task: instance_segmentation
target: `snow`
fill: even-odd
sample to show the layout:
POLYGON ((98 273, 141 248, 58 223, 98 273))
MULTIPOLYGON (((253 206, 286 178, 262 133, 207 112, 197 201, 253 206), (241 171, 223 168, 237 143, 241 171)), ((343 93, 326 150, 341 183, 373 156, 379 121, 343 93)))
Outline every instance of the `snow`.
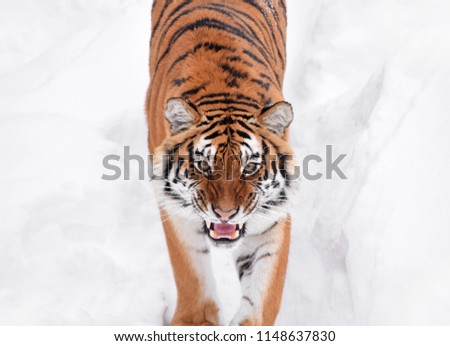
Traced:
MULTIPOLYGON (((450 181, 449 141, 450 77, 450 3, 445 0, 420 1, 388 0, 295 0, 288 1, 288 66, 285 83, 285 98, 294 105, 295 117, 290 138, 300 160, 308 154, 325 154, 325 145, 332 144, 334 155, 347 154, 341 166, 348 179, 303 180, 295 207, 290 260, 282 306, 277 323, 281 325, 423 325, 448 325, 450 321, 450 181)), ((102 158, 109 154, 123 155, 123 146, 130 145, 132 153, 146 155, 146 127, 143 108, 148 78, 148 44, 151 0, 107 0, 25 1, 0 0, 0 152, 3 164, 0 173, 0 212, 2 223, 0 238, 0 324, 105 325, 167 325, 174 310, 175 290, 165 243, 154 198, 148 182, 139 180, 137 165, 133 166, 131 180, 102 181, 102 158)), ((237 281, 220 286, 224 323, 233 316, 237 281)), ((219 255, 218 276, 233 270, 231 262, 219 255)), ((323 172, 323 163, 310 167, 323 172)))

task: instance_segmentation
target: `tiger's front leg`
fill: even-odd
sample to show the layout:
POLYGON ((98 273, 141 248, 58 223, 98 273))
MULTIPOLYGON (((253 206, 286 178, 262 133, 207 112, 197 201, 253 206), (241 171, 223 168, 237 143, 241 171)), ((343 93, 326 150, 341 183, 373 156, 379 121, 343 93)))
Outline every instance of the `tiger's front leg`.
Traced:
POLYGON ((178 218, 172 217, 166 212, 162 211, 161 215, 174 276, 178 294, 176 310, 172 322, 173 325, 218 325, 218 308, 215 283, 212 272, 209 245, 203 231, 199 228, 192 227, 192 222, 183 222, 178 218))
POLYGON ((263 233, 259 235, 252 235, 246 236, 234 255, 237 269, 241 285, 242 295, 239 309, 232 321, 230 325, 273 325, 276 319, 280 306, 284 284, 289 249, 291 224, 289 216, 288 218, 279 221, 263 233))

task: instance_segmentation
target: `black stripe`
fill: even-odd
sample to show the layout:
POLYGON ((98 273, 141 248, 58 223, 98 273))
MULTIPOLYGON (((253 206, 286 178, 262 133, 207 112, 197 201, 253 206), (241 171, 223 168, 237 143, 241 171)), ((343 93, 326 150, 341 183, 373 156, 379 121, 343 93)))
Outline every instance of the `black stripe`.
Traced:
POLYGON ((200 194, 199 192, 199 197, 201 200, 201 201, 205 207, 206 209, 207 205, 205 193, 201 190, 199 190, 200 194))
POLYGON ((276 21, 278 21, 279 17, 275 7, 271 0, 263 0, 266 5, 267 6, 271 9, 272 13, 273 14, 276 21))
POLYGON ((255 0, 244 0, 244 2, 245 2, 256 8, 263 16, 265 19, 266 23, 270 28, 273 32, 273 26, 269 19, 267 15, 267 11, 266 11, 262 8, 259 5, 255 0))
POLYGON ((222 133, 219 132, 221 131, 216 131, 211 134, 205 137, 204 139, 207 140, 213 139, 221 135, 222 133))
POLYGON ((259 95, 262 103, 264 103, 265 106, 261 112, 261 114, 265 111, 269 109, 271 107, 268 107, 272 104, 272 100, 270 96, 268 99, 267 99, 265 94, 260 92, 256 93, 259 95))
MULTIPOLYGON (((248 32, 252 35, 255 40, 257 40, 260 45, 260 47, 265 49, 268 54, 270 55, 270 53, 266 45, 261 41, 259 36, 253 29, 246 20, 242 19, 239 15, 233 14, 229 12, 224 10, 220 10, 216 8, 208 6, 205 6, 205 8, 217 11, 225 15, 234 20, 238 19, 240 22, 244 24, 247 29, 247 33, 248 32)), ((242 25, 236 23, 240 26, 239 27, 245 30, 242 25)), ((213 3, 211 6, 218 5, 213 3)), ((222 8, 224 8, 223 5, 222 8)))
POLYGON ((228 88, 239 88, 240 86, 240 85, 237 81, 237 79, 233 77, 232 79, 227 78, 225 81, 226 81, 226 84, 228 88))
POLYGON ((251 151, 253 150, 248 143, 244 142, 243 141, 242 145, 245 146, 251 151))
MULTIPOLYGON (((245 12, 234 8, 224 4, 217 4, 217 3, 212 5, 224 8, 226 8, 235 13, 243 16, 253 23, 256 28, 262 33, 264 28, 265 33, 268 37, 272 36, 270 34, 271 31, 265 26, 261 27, 260 25, 252 16, 245 12)), ((272 41, 267 42, 266 37, 264 37, 264 38, 266 42, 265 46, 263 43, 263 46, 267 49, 268 44, 270 43, 272 47, 272 51, 273 50, 274 42, 272 41)))
POLYGON ((264 258, 270 257, 274 255, 274 253, 266 252, 268 253, 263 253, 265 254, 261 255, 257 258, 255 260, 253 264, 254 265, 260 260, 264 258))
POLYGON ((270 206, 278 206, 282 204, 287 201, 287 198, 285 190, 281 190, 276 200, 270 200, 266 202, 265 201, 265 205, 269 208, 266 209, 270 209, 270 206))
POLYGON ((270 83, 264 83, 262 80, 258 79, 252 79, 251 82, 253 82, 259 85, 265 89, 267 91, 268 91, 270 87, 270 83))
MULTIPOLYGON (((209 126, 205 129, 202 131, 202 135, 203 134, 207 133, 218 125, 216 125, 217 123, 215 122, 213 123, 211 123, 210 126, 209 126)), ((208 116, 207 118, 209 118, 208 116)))
POLYGON ((240 262, 247 261, 252 257, 252 254, 249 255, 249 254, 245 255, 242 255, 237 258, 236 263, 239 264, 240 262))
POLYGON ((287 159, 291 158, 291 155, 286 155, 282 153, 279 153, 277 154, 279 162, 278 165, 280 173, 283 177, 285 180, 286 178, 288 173, 286 169, 286 163, 287 159))
POLYGON ((280 183, 277 181, 273 180, 270 186, 275 189, 279 188, 280 187, 280 183))
MULTIPOLYGON (((253 132, 253 131, 246 123, 241 120, 237 120, 238 123, 243 127, 249 131, 253 132)), ((251 124, 254 125, 256 124, 251 124)))
MULTIPOLYGON (((266 158, 267 157, 269 152, 269 148, 265 140, 262 140, 263 153, 262 156, 262 165, 265 167, 267 167, 267 163, 266 158)), ((268 172, 267 168, 264 172, 263 179, 266 180, 268 179, 268 172)))
POLYGON ((182 157, 181 156, 178 160, 173 181, 175 183, 179 178, 179 174, 181 167, 184 163, 185 159, 182 157))
POLYGON ((262 60, 257 57, 256 55, 251 52, 247 50, 244 50, 243 53, 245 54, 255 61, 267 68, 268 67, 266 63, 262 60))
POLYGON ((230 57, 226 57, 226 59, 232 62, 240 61, 242 60, 240 56, 228 56, 230 57))
POLYGON ((193 145, 194 147, 193 141, 191 141, 187 144, 188 158, 188 162, 190 167, 188 168, 193 168, 194 164, 193 145))
POLYGON ((250 275, 252 271, 254 264, 261 259, 268 256, 267 254, 273 255, 269 253, 260 256, 255 260, 256 255, 259 250, 272 242, 268 241, 258 246, 251 254, 243 255, 239 256, 236 261, 236 264, 238 268, 239 277, 240 281, 244 275, 250 275))
POLYGON ((278 225, 278 222, 273 222, 275 223, 270 226, 270 227, 260 234, 261 235, 263 235, 267 233, 272 230, 272 229, 278 225))
POLYGON ((188 90, 182 93, 182 97, 185 98, 189 96, 195 95, 202 90, 205 90, 205 84, 202 84, 201 86, 188 90))
POLYGON ((233 26, 218 20, 209 18, 203 18, 191 23, 187 24, 182 27, 176 31, 170 40, 165 51, 160 57, 157 62, 155 68, 156 72, 161 62, 168 54, 172 50, 173 46, 181 36, 190 31, 196 30, 200 28, 218 29, 232 34, 245 40, 258 49, 263 57, 267 60, 266 54, 259 48, 255 45, 254 41, 245 34, 240 30, 233 26))
MULTIPOLYGON (((272 81, 271 77, 263 73, 258 74, 263 78, 267 79, 269 81, 273 84, 275 84, 273 80, 272 81)), ((281 87, 279 82, 277 79, 277 84, 280 88, 281 87)))
POLYGON ((206 116, 207 120, 210 122, 214 120, 215 119, 220 118, 225 114, 215 114, 217 115, 212 115, 206 116))
POLYGON ((238 266, 239 280, 241 280, 244 275, 250 275, 252 271, 253 258, 252 257, 245 261, 240 265, 238 266))
POLYGON ((264 46, 260 40, 258 36, 252 29, 245 20, 243 20, 238 16, 234 15, 227 11, 222 8, 213 7, 215 6, 213 5, 218 5, 213 3, 202 7, 203 8, 220 13, 230 18, 235 21, 235 22, 242 30, 246 29, 240 24, 236 22, 236 18, 237 19, 246 26, 247 30, 247 33, 251 33, 252 34, 254 38, 258 40, 262 46, 264 46))
POLYGON ((161 44, 165 38, 168 32, 172 27, 173 29, 174 24, 183 17, 194 11, 194 10, 198 8, 199 7, 195 7, 184 11, 179 14, 174 18, 172 20, 165 28, 165 30, 163 31, 158 35, 159 37, 158 51, 161 44))
POLYGON ((251 136, 249 135, 245 132, 238 130, 236 130, 236 133, 243 138, 247 139, 251 139, 251 136))
MULTIPOLYGON (((225 125, 229 125, 234 123, 234 121, 230 118, 232 117, 229 116, 225 117, 226 118, 220 120, 220 121, 215 124, 219 126, 225 125)), ((234 130, 227 128, 227 130, 232 130, 233 133, 234 131, 234 130)))
POLYGON ((275 160, 271 160, 271 166, 273 173, 273 180, 275 179, 277 172, 276 162, 275 160))
POLYGON ((243 114, 239 113, 234 113, 232 114, 231 115, 231 116, 236 117, 244 118, 246 120, 254 119, 254 116, 252 115, 243 114))
POLYGON ((236 97, 238 100, 243 99, 249 101, 251 101, 257 103, 259 102, 255 99, 251 97, 241 94, 237 94, 236 97))
POLYGON ((196 100, 195 99, 195 103, 197 103, 202 100, 206 98, 210 98, 223 97, 228 98, 230 95, 230 93, 209 93, 211 94, 206 94, 202 96, 196 100))
POLYGON ((286 8, 285 1, 283 0, 278 0, 279 5, 282 7, 283 13, 286 18, 286 8))
MULTIPOLYGON (((221 114, 207 115, 206 117, 208 121, 213 121, 214 119, 218 119, 226 115, 227 117, 231 117, 236 118, 234 117, 241 118, 248 121, 254 119, 254 117, 250 115, 248 115, 237 113, 227 114, 219 113, 221 114)), ((252 124, 255 126, 256 126, 256 124, 252 124)), ((240 120, 235 120, 238 121, 240 120)), ((204 123, 203 125, 205 125, 204 123)), ((259 127, 258 125, 257 127, 259 127)))
POLYGON ((231 52, 235 52, 236 50, 237 49, 231 47, 218 44, 210 42, 202 42, 204 43, 200 43, 196 44, 194 48, 177 57, 177 58, 171 65, 168 71, 170 72, 177 64, 185 59, 190 55, 194 54, 203 47, 206 51, 210 51, 212 50, 216 52, 218 52, 222 50, 226 50, 231 52))
MULTIPOLYGON (((164 22, 162 26, 162 28, 165 28, 167 24, 168 21, 179 11, 191 3, 192 3, 192 0, 185 0, 173 10, 170 12, 168 16, 164 22)), ((172 26, 174 22, 172 21, 170 26, 172 26)), ((165 36, 165 33, 164 34, 165 36)))
POLYGON ((186 82, 189 78, 182 78, 178 79, 172 80, 172 84, 175 86, 180 86, 186 82))
POLYGON ((254 302, 247 296, 243 296, 242 299, 246 300, 251 306, 254 306, 254 302))
POLYGON ((175 145, 172 149, 168 151, 168 156, 166 156, 166 161, 164 165, 163 174, 165 180, 167 181, 168 177, 169 174, 172 169, 174 160, 175 160, 175 157, 178 152, 180 145, 175 145))
POLYGON ((199 107, 206 105, 226 104, 235 104, 248 106, 256 109, 260 109, 262 107, 257 104, 249 102, 243 101, 236 101, 229 99, 223 99, 221 100, 206 100, 199 103, 196 105, 199 107))
POLYGON ((252 193, 248 200, 246 204, 244 205, 243 210, 246 211, 250 205, 254 202, 256 198, 256 194, 254 193, 252 193))
POLYGON ((170 4, 171 0, 166 0, 166 1, 162 10, 159 17, 158 18, 152 30, 152 37, 153 39, 153 34, 155 33, 166 10, 170 4))
MULTIPOLYGON (((244 0, 244 2, 245 2, 256 8, 264 17, 267 24, 270 28, 271 35, 276 47, 278 56, 279 56, 282 66, 283 71, 285 67, 285 62, 283 57, 279 49, 279 46, 275 43, 279 41, 275 37, 273 26, 269 19, 267 15, 267 11, 266 11, 254 0, 244 0)), ((283 46, 285 46, 285 40, 281 29, 279 25, 276 25, 282 40, 283 46)))
POLYGON ((240 112, 244 112, 249 113, 251 112, 247 109, 235 107, 231 106, 231 107, 220 108, 210 109, 206 110, 205 113, 218 112, 233 112, 235 111, 240 112))
POLYGON ((225 73, 226 72, 230 74, 231 76, 242 79, 247 79, 248 77, 248 73, 246 72, 240 71, 231 66, 227 63, 223 63, 219 65, 225 73))

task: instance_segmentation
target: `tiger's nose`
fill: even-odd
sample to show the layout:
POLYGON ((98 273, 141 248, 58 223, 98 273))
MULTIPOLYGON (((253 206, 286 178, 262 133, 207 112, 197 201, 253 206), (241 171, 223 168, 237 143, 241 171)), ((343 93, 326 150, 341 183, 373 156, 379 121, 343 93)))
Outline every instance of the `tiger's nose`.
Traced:
POLYGON ((238 209, 240 208, 236 208, 228 210, 224 210, 217 207, 213 207, 215 208, 213 209, 216 215, 224 222, 228 221, 235 216, 238 212, 238 209))

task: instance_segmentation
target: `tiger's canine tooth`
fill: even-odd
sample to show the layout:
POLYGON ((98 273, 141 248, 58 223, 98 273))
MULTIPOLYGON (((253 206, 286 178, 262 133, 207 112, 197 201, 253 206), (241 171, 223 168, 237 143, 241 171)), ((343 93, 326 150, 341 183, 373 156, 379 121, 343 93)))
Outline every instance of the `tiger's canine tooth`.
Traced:
POLYGON ((239 226, 239 230, 242 230, 243 226, 243 223, 239 223, 238 228, 239 226))
POLYGON ((206 223, 208 229, 211 229, 211 223, 212 222, 208 221, 206 223))

